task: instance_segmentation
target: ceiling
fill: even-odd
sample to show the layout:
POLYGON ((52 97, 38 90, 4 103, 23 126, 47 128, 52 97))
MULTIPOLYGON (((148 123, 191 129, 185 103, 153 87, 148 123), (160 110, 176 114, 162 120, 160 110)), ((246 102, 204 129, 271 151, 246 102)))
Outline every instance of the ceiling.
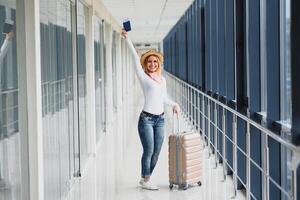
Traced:
POLYGON ((129 34, 131 38, 134 43, 154 43, 161 42, 165 36, 180 18, 191 4, 194 0, 100 0, 115 18, 120 25, 122 25, 124 19, 128 18, 131 22, 131 26, 132 30, 129 34))

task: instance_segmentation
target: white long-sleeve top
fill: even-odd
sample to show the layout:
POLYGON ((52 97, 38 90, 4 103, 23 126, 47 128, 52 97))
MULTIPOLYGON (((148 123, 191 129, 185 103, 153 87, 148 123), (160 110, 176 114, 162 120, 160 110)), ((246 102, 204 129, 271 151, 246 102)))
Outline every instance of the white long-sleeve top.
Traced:
POLYGON ((143 110, 149 113, 157 115, 162 114, 164 111, 164 104, 171 106, 174 106, 178 104, 176 103, 169 98, 168 98, 166 86, 166 80, 163 76, 161 84, 157 82, 148 76, 144 71, 141 65, 139 56, 138 55, 133 45, 131 40, 127 36, 126 40, 132 53, 134 57, 135 71, 138 78, 142 87, 143 92, 144 96, 144 103, 143 110))

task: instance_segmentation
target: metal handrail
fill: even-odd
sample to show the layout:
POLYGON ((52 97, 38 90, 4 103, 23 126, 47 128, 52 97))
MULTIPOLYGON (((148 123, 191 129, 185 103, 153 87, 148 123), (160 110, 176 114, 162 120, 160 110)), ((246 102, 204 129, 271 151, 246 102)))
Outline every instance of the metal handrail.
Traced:
POLYGON ((244 120, 250 124, 254 127, 260 130, 280 143, 283 144, 290 149, 299 153, 300 153, 300 146, 297 146, 292 143, 286 139, 281 137, 281 136, 274 133, 268 129, 259 124, 233 109, 227 105, 217 100, 205 93, 191 85, 185 82, 173 75, 167 72, 164 72, 164 73, 178 81, 184 84, 190 88, 200 93, 207 98, 215 103, 229 111, 238 117, 244 120))
MULTIPOLYGON (((248 200, 255 195, 251 193, 251 170, 250 172, 251 163, 258 167, 262 174, 262 183, 263 199, 270 200, 270 181, 282 192, 280 193, 289 199, 297 199, 297 171, 300 161, 300 146, 296 146, 290 141, 271 131, 260 124, 247 117, 228 106, 196 88, 181 80, 168 72, 164 73, 170 78, 174 88, 173 94, 175 98, 179 98, 178 100, 182 107, 183 113, 187 114, 186 118, 197 130, 201 130, 204 144, 214 150, 216 166, 218 161, 218 155, 223 159, 223 170, 224 180, 226 177, 226 169, 229 168, 233 171, 234 194, 236 194, 238 180, 242 181, 237 172, 237 152, 242 150, 243 155, 246 157, 246 176, 247 182, 242 184, 247 190, 246 196, 248 200), (281 145, 288 149, 292 154, 290 171, 292 175, 291 188, 287 189, 282 186, 272 179, 269 173, 269 149, 268 138, 272 138, 281 145), (250 137, 251 133, 250 126, 254 127, 260 131, 262 146, 262 151, 261 153, 262 159, 261 168, 251 157, 251 144, 250 137), (246 124, 246 149, 244 152, 237 143, 237 119, 243 120, 246 124), (226 127, 226 111, 229 111, 232 115, 232 138, 228 138, 226 127), (230 166, 225 155, 227 151, 226 140, 230 140, 232 144, 233 161, 232 166, 230 166), (222 134, 222 149, 218 149, 218 140, 217 130, 222 134), (222 116, 218 115, 217 107, 222 108, 222 116), (211 131, 214 131, 214 141, 210 140, 212 136, 211 131), (218 125, 219 121, 218 120, 219 116, 223 124, 218 125), (213 111, 214 117, 210 116, 213 111), (207 139, 207 144, 205 143, 205 139, 207 139), (224 156, 220 155, 222 151, 224 156), (202 127, 199 126, 202 122, 202 127)), ((209 156, 211 155, 209 150, 209 156)))

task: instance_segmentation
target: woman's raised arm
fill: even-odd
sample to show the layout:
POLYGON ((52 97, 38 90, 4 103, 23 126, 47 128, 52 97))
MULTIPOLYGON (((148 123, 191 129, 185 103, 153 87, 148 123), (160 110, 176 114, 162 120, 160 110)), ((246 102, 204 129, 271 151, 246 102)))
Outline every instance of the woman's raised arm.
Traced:
POLYGON ((137 53, 137 52, 134 47, 132 42, 128 36, 128 33, 124 30, 123 29, 121 35, 125 38, 130 50, 132 53, 134 58, 134 62, 135 64, 136 70, 135 70, 137 75, 140 80, 146 79, 145 78, 146 74, 145 73, 143 70, 142 65, 141 67, 140 59, 137 53))

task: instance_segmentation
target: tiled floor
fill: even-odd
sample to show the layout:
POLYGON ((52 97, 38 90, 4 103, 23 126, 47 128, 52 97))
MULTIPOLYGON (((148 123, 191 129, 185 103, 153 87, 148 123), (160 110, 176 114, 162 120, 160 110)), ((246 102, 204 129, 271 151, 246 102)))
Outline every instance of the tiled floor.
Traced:
MULTIPOLYGON (((208 157, 208 149, 204 149, 204 174, 201 187, 197 186, 192 187, 185 191, 180 191, 175 188, 170 192, 168 182, 168 153, 167 136, 171 131, 170 113, 167 112, 167 123, 165 140, 159 160, 158 164, 154 172, 152 177, 161 189, 158 191, 148 191, 141 189, 138 185, 140 170, 140 159, 142 150, 138 136, 136 125, 141 103, 131 102, 126 113, 128 121, 123 124, 120 120, 121 116, 117 117, 118 124, 114 124, 112 133, 108 132, 102 139, 98 147, 98 153, 90 159, 86 169, 83 173, 83 178, 75 180, 71 191, 67 200, 147 200, 197 200, 201 199, 210 200, 233 199, 245 199, 240 191, 235 198, 233 195, 233 187, 231 178, 227 177, 226 181, 222 181, 222 167, 220 166, 213 170, 214 156, 208 157)), ((185 123, 181 123, 181 128, 186 129, 185 123)))

